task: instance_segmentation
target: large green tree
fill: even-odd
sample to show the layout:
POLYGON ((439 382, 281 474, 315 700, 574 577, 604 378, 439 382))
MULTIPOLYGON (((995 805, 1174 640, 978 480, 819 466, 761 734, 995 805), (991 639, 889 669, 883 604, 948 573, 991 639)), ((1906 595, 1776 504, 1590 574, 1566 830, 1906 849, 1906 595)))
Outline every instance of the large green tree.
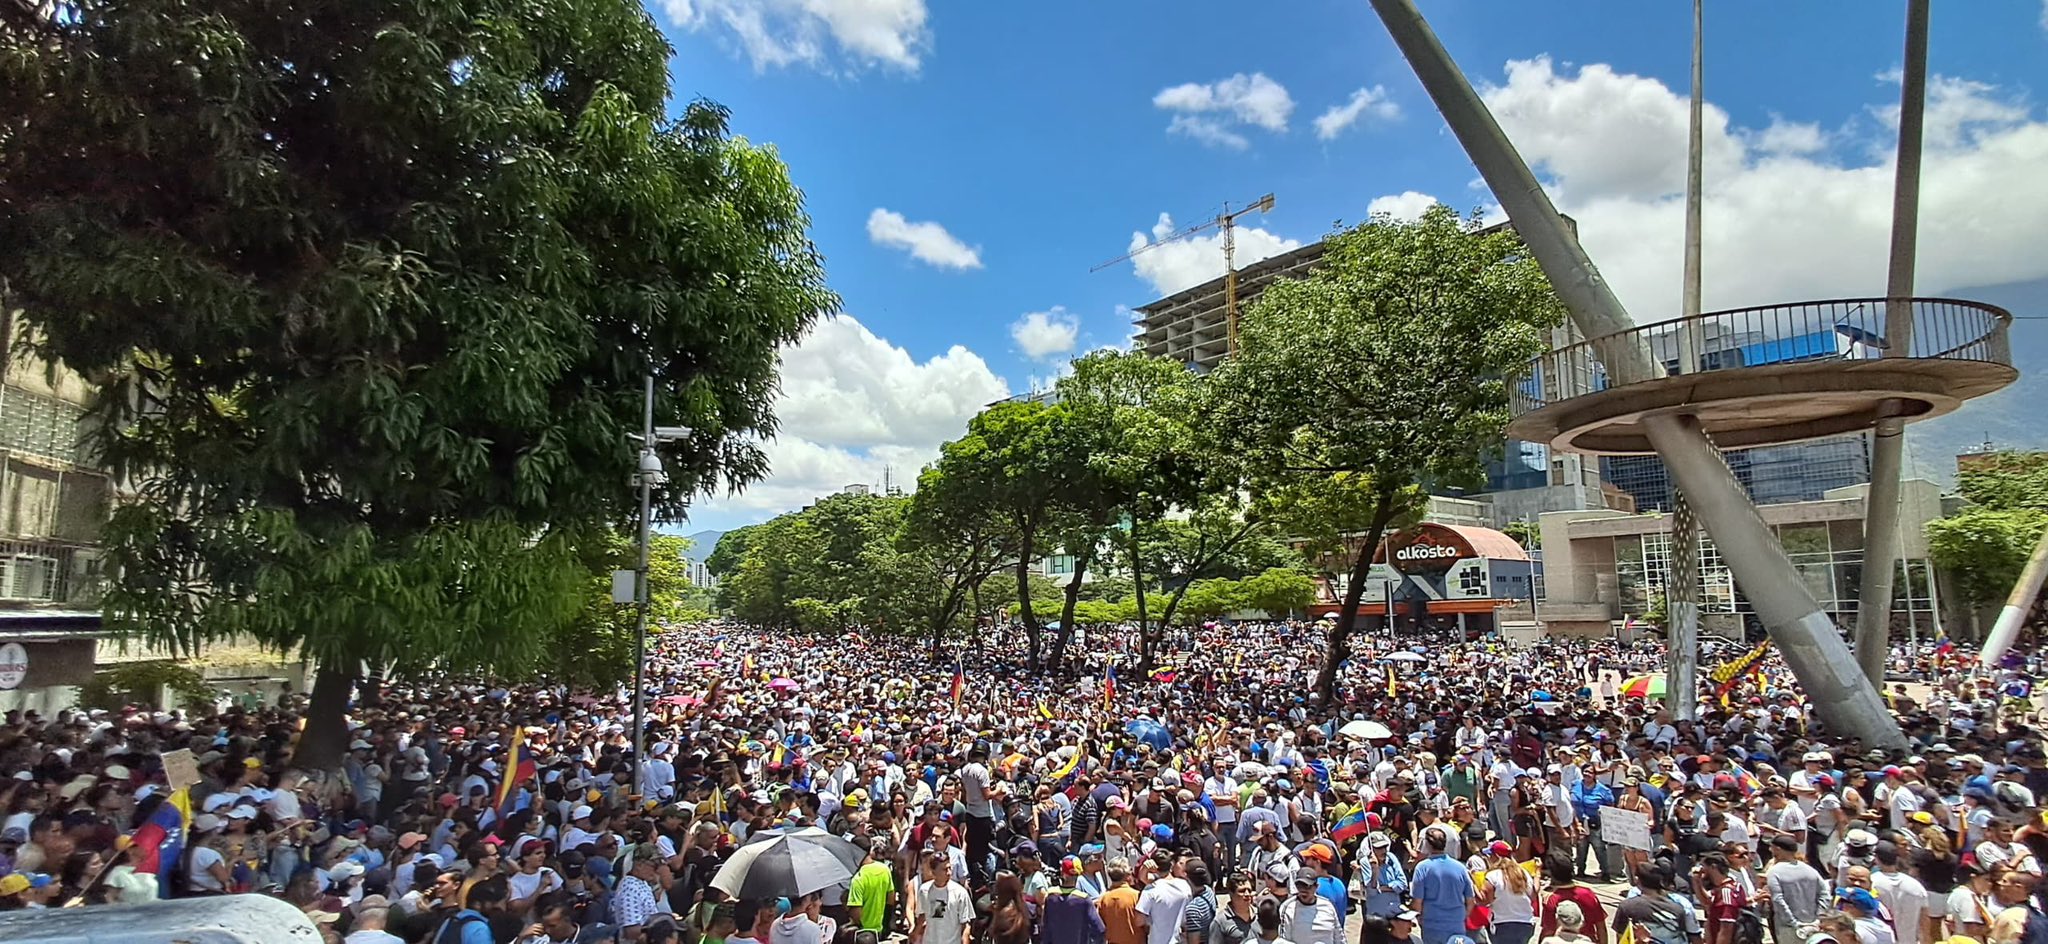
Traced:
POLYGON ((1958 491, 1969 504, 1953 515, 1927 523, 1930 555, 1939 568, 1952 576, 1959 597, 1972 608, 1996 602, 2010 592, 2044 529, 2048 529, 2048 452, 2007 452, 1972 458, 1958 469, 1958 491))
POLYGON ((567 612, 533 602, 582 579, 574 538, 629 519, 644 376, 656 378, 658 422, 693 430, 662 449, 671 474, 655 505, 674 514, 690 494, 743 486, 766 469, 758 440, 772 431, 777 351, 833 307, 800 199, 775 153, 729 135, 725 110, 701 100, 669 111, 669 47, 644 8, 631 0, 312 0, 286 6, 260 0, 66 0, 0 6, 0 292, 43 352, 102 382, 103 460, 138 488, 107 529, 111 624, 185 647, 240 632, 316 659, 321 667, 299 762, 323 767, 337 760, 346 694, 362 663, 523 669, 567 612))
POLYGON ((1482 455, 1498 445, 1507 417, 1507 385, 1543 347, 1544 329, 1561 321, 1562 308, 1517 236, 1506 229, 1486 231, 1439 204, 1411 222, 1382 216, 1329 237, 1321 266, 1306 277, 1279 282, 1267 289, 1243 314, 1239 351, 1210 377, 1217 405, 1211 423, 1242 439, 1245 454, 1257 457, 1269 475, 1299 474, 1328 479, 1314 490, 1320 500, 1360 510, 1345 594, 1315 686, 1326 705, 1335 695, 1338 668, 1345 660, 1374 547, 1397 518, 1412 510, 1419 486, 1475 486, 1482 475, 1482 455))
MULTIPOLYGON (((617 530, 579 543, 584 553, 584 576, 579 610, 573 620, 559 624, 546 643, 547 668, 561 681, 584 688, 607 689, 631 679, 639 623, 637 605, 613 603, 612 572, 632 569, 638 566, 637 537, 617 530)), ((691 589, 682 555, 690 547, 687 537, 655 533, 650 542, 648 578, 650 633, 659 633, 658 623, 689 618, 684 602, 691 589)))

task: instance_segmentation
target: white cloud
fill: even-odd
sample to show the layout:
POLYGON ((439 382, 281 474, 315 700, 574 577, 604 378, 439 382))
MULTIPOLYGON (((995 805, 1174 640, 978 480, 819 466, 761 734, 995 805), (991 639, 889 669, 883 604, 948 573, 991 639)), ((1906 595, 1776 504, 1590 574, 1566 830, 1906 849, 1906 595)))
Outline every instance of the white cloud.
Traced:
POLYGON ((1186 83, 1161 90, 1154 96, 1153 104, 1158 108, 1175 114, 1168 126, 1169 132, 1186 135, 1207 144, 1242 149, 1248 146, 1249 140, 1235 129, 1242 126, 1254 127, 1277 133, 1284 132, 1295 104, 1285 87, 1261 73, 1237 73, 1225 79, 1210 83, 1186 83))
POLYGON ((1079 320, 1062 307, 1054 306, 1050 311, 1032 312, 1022 316, 1010 326, 1010 334, 1020 350, 1028 357, 1039 360, 1072 352, 1076 348, 1079 332, 1079 320))
MULTIPOLYGON (((1157 294, 1162 297, 1225 274, 1221 232, 1211 232, 1164 243, 1132 258, 1136 275, 1148 282, 1157 294)), ((1298 248, 1302 245, 1301 241, 1282 237, 1258 227, 1239 225, 1236 229, 1235 263, 1240 268, 1257 261, 1298 248)), ((1143 232, 1133 232, 1128 248, 1134 251, 1172 234, 1176 228, 1170 215, 1161 213, 1148 238, 1143 232)))
POLYGON ((914 258, 938 267, 959 270, 982 268, 978 249, 967 245, 951 234, 939 223, 926 221, 912 223, 900 214, 881 207, 872 211, 867 223, 867 232, 873 242, 886 247, 908 250, 914 258))
MULTIPOLYGON (((1831 297, 1880 295, 1884 292, 1895 134, 1850 114, 1812 150, 1813 137, 1784 127, 1753 132, 1731 127, 1725 111, 1709 105, 1705 130, 1704 293, 1708 309, 1831 297)), ((1522 154, 1542 173, 1559 208, 1576 218, 1586 249, 1638 322, 1678 313, 1687 99, 1655 80, 1592 64, 1567 75, 1542 58, 1508 63, 1505 84, 1485 89, 1484 97, 1522 154)), ((2048 151, 2048 125, 2021 96, 1983 83, 1938 76, 1930 78, 1917 269, 1920 292, 2019 281, 2048 275, 2048 259, 2034 249, 2048 241, 2048 151)), ((1870 112, 1887 116, 1885 87, 1876 87, 1870 112)))
POLYGON ((1398 220, 1412 220, 1419 219, 1423 213, 1441 201, 1431 195, 1409 190, 1396 195, 1384 195, 1373 199, 1368 205, 1368 216, 1375 216, 1384 212, 1398 220))
POLYGON ((931 46, 926 0, 662 0, 661 6, 673 24, 688 30, 721 29, 737 42, 757 69, 803 65, 830 70, 836 61, 846 60, 857 66, 883 65, 916 72, 921 64, 921 54, 931 46))
POLYGON ((768 476, 739 495, 720 498, 705 505, 703 516, 722 521, 724 515, 754 520, 797 508, 852 483, 880 485, 886 467, 894 481, 909 489, 921 467, 936 458, 941 443, 963 435, 967 421, 987 404, 1010 396, 1010 388, 979 355, 959 345, 919 363, 905 349, 873 334, 855 318, 841 315, 821 321, 801 342, 782 351, 782 388, 775 407, 780 424, 778 436, 762 446, 772 465, 768 476))
POLYGON ((1401 116, 1400 106, 1390 99, 1383 85, 1375 85, 1355 90, 1346 102, 1332 106, 1314 120, 1317 137, 1323 140, 1334 139, 1363 117, 1379 121, 1393 121, 1401 116))
POLYGON ((1828 143, 1827 136, 1816 123, 1789 122, 1774 114, 1771 123, 1760 131, 1744 133, 1743 138, 1750 147, 1763 154, 1803 155, 1823 151, 1828 143))

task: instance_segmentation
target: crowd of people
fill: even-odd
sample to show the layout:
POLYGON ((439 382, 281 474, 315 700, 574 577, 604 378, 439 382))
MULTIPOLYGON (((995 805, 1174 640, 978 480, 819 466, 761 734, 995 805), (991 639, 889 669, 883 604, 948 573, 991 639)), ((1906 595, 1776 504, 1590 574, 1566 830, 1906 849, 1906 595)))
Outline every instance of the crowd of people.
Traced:
POLYGON ((562 944, 601 941, 709 944, 1273 944, 1763 944, 2048 944, 2048 822, 2036 801, 2048 782, 2029 659, 1997 672, 1976 670, 1950 647, 1906 654, 1920 682, 1887 693, 1911 747, 1889 751, 1823 732, 1786 670, 1767 656, 1728 691, 1705 690, 1696 720, 1675 719, 1661 699, 1629 694, 1628 677, 1663 671, 1659 644, 1553 640, 1524 646, 1445 635, 1361 640, 1328 707, 1311 690, 1323 635, 1313 623, 1211 624, 1168 634, 1144 658, 1131 630, 1084 633, 1056 672, 1027 667, 1021 633, 990 633, 939 660, 915 640, 763 632, 715 623, 671 628, 651 661, 645 758, 635 758, 629 692, 580 693, 537 684, 402 683, 360 693, 347 709, 347 756, 332 773, 290 766, 308 706, 299 698, 201 716, 149 709, 9 714, 0 730, 0 909, 52 908, 245 893, 274 895, 301 909, 329 939, 356 944, 562 944), (857 862, 837 884, 736 898, 713 880, 749 841, 815 828, 845 840, 857 862), (162 756, 189 749, 201 780, 174 792, 162 756))

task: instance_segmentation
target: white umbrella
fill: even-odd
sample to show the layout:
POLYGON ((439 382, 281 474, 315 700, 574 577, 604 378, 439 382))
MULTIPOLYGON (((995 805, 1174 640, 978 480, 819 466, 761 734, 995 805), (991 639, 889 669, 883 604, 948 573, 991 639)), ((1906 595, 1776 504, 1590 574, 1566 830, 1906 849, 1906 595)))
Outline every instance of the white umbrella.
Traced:
POLYGON ((1429 661, 1424 655, 1405 651, 1399 651, 1384 656, 1378 661, 1387 662, 1413 662, 1417 663, 1429 661))
POLYGON ((1393 738, 1393 734, 1385 725, 1366 719, 1356 719, 1342 726, 1338 733, 1346 737, 1362 740, 1376 740, 1393 738))

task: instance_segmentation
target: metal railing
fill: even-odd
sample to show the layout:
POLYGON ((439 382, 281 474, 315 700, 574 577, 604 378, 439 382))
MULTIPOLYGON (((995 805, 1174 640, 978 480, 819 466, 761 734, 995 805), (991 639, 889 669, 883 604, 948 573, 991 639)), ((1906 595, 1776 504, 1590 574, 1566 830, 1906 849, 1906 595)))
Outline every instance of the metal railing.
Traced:
MULTIPOLYGON (((1672 319, 1568 345, 1537 358, 1510 393, 1512 414, 1520 416, 1559 401, 1628 385, 1611 379, 1601 352, 1645 350, 1653 363, 1661 364, 1665 376, 1814 361, 1875 359, 1887 355, 1884 297, 1811 301, 1704 313, 1695 317, 1672 319), (1681 335, 1691 331, 1696 362, 1680 371, 1681 335)), ((2011 366, 2008 332, 2012 315, 1998 306, 1950 298, 1911 298, 1913 325, 1910 358, 1975 361, 2011 366)))

